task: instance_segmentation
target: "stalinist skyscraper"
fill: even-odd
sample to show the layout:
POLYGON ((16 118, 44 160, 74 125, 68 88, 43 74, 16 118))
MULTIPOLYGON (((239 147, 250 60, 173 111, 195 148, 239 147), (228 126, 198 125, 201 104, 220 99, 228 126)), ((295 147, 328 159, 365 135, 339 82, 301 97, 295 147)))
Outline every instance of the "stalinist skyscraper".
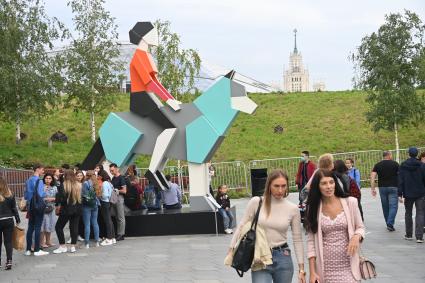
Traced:
POLYGON ((308 70, 304 68, 302 61, 302 55, 298 51, 297 47, 296 34, 298 30, 294 29, 294 35, 295 43, 293 52, 291 52, 290 56, 289 69, 284 72, 284 91, 289 92, 305 92, 310 91, 309 86, 309 75, 308 70))

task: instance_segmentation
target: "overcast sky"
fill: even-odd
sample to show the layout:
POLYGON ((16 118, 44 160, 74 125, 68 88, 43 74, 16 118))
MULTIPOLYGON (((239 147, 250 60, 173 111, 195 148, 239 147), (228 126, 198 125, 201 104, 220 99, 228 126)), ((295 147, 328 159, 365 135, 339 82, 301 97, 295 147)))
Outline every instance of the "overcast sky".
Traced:
MULTIPOLYGON (((295 1, 281 0, 167 0, 106 0, 106 7, 116 19, 119 28, 120 40, 128 41, 128 31, 138 21, 169 20, 172 25, 172 30, 180 35, 183 48, 194 48, 208 62, 236 70, 241 73, 267 83, 282 81, 284 67, 288 67, 289 55, 294 46, 293 29, 297 29, 298 49, 303 56, 304 65, 309 68, 311 84, 322 79, 328 90, 343 90, 352 88, 352 65, 346 58, 359 44, 362 37, 378 29, 384 22, 384 14, 402 12, 405 8, 415 12, 425 21, 425 0, 357 0, 353 1, 329 0, 299 0, 295 1)), ((45 0, 48 15, 60 18, 68 27, 72 27, 72 17, 70 8, 66 6, 67 0, 45 0)))

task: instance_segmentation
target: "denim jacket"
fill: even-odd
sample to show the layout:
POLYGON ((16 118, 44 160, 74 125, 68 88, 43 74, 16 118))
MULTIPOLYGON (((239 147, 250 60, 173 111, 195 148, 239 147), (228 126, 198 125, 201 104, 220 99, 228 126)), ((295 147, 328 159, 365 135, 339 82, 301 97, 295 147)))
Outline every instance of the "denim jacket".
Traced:
POLYGON ((102 190, 101 201, 105 202, 109 202, 112 194, 112 190, 114 189, 112 184, 108 181, 104 181, 102 184, 102 190))

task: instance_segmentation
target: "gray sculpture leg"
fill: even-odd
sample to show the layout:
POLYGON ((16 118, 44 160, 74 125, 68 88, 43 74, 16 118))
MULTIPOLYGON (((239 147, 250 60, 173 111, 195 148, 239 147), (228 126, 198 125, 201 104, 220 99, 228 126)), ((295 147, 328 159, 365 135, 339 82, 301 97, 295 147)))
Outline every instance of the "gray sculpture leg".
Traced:
POLYGON ((158 137, 156 141, 151 160, 149 168, 145 175, 149 180, 151 182, 157 187, 163 190, 169 188, 168 184, 165 177, 161 171, 164 169, 166 164, 168 160, 165 156, 171 142, 176 133, 177 129, 175 128, 171 128, 169 129, 165 129, 158 137))

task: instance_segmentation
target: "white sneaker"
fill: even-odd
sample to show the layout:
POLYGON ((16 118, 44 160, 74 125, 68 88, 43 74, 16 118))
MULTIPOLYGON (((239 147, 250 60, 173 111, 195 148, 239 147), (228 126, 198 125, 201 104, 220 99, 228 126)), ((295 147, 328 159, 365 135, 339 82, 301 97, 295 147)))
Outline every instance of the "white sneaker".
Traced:
POLYGON ((232 234, 233 232, 233 230, 231 229, 225 229, 225 233, 228 234, 232 234))
POLYGON ((83 240, 85 239, 80 236, 78 236, 78 241, 85 241, 83 240))
POLYGON ((65 243, 67 244, 71 244, 72 240, 71 238, 65 243))
POLYGON ((116 239, 114 237, 112 240, 112 244, 116 244, 116 239))
POLYGON ((56 249, 52 252, 55 254, 59 254, 68 252, 67 251, 67 247, 63 247, 59 246, 60 247, 56 249))
POLYGON ((31 256, 31 254, 32 254, 30 250, 26 250, 28 251, 25 251, 24 255, 27 256, 31 256))
POLYGON ((37 251, 39 252, 34 252, 34 256, 42 256, 47 255, 50 253, 42 250, 37 251))
POLYGON ((100 246, 100 242, 98 240, 96 243, 96 247, 99 247, 100 246))
POLYGON ((72 253, 75 253, 76 251, 75 245, 74 247, 73 245, 70 249, 71 254, 72 253))
POLYGON ((89 244, 85 244, 85 248, 88 249, 90 248, 89 244))
POLYGON ((102 246, 108 246, 113 244, 112 240, 105 239, 102 243, 99 244, 102 246))

